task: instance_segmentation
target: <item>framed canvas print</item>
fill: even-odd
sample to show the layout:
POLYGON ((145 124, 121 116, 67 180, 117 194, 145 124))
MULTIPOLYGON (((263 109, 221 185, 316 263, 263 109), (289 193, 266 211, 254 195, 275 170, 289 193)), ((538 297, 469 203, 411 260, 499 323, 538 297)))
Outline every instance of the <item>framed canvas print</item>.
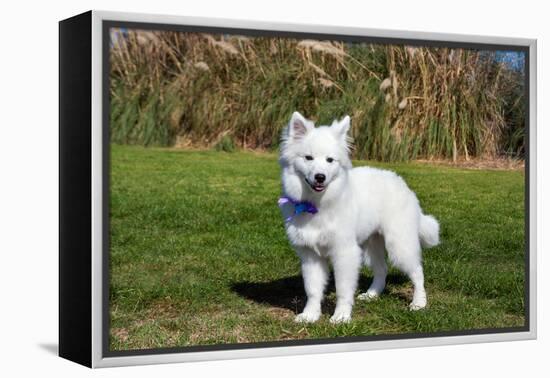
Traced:
POLYGON ((60 199, 59 354, 88 367, 100 367, 527 339, 536 338, 536 157, 536 40, 444 34, 90 11, 60 22, 60 199))

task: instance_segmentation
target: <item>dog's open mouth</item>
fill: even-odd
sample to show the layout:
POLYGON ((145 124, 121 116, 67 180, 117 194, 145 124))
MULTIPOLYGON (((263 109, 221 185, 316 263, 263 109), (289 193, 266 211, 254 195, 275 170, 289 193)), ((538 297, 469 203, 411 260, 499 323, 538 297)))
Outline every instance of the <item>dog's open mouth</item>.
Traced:
POLYGON ((317 192, 321 192, 325 190, 326 187, 325 184, 323 184, 316 182, 312 183, 306 178, 305 180, 310 187, 315 191, 317 192))

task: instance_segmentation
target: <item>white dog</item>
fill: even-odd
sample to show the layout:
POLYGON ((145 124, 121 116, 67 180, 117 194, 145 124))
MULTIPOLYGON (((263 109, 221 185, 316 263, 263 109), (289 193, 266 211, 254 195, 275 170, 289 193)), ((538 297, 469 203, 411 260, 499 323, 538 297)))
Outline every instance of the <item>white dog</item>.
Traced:
POLYGON ((424 308, 427 303, 421 259, 421 246, 430 247, 439 244, 439 225, 434 217, 423 214, 416 197, 403 180, 393 172, 367 167, 353 168, 349 156, 349 139, 347 135, 350 125, 349 115, 329 126, 318 127, 295 111, 283 137, 280 155, 282 175, 283 196, 279 201, 285 220, 287 236, 301 260, 301 267, 307 299, 305 310, 294 318, 298 322, 316 322, 321 314, 321 303, 329 274, 328 261, 332 263, 335 279, 337 301, 335 311, 330 320, 334 323, 349 322, 362 263, 369 265, 374 272, 374 279, 368 290, 359 295, 357 299, 374 299, 384 290, 387 271, 384 249, 388 250, 389 262, 409 276, 415 288, 410 309, 415 310, 424 308))

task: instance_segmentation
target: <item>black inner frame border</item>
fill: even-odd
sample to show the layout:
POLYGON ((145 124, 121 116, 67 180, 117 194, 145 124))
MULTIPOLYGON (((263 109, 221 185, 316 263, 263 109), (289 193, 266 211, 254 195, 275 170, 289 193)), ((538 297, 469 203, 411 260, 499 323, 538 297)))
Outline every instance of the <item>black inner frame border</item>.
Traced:
POLYGON ((529 220, 530 212, 529 184, 530 174, 530 150, 529 146, 530 128, 530 53, 529 46, 510 45, 495 43, 478 43, 400 38, 360 36, 355 35, 283 31, 173 24, 103 20, 102 27, 102 163, 102 209, 103 213, 102 226, 102 347, 102 357, 114 357, 235 350, 313 345, 325 345, 357 342, 395 340, 476 335, 525 332, 530 331, 530 224, 529 220), (400 45, 424 47, 440 47, 476 50, 521 52, 525 53, 524 68, 524 83, 526 104, 524 142, 525 150, 524 186, 525 234, 524 273, 524 326, 424 333, 414 333, 362 336, 346 336, 342 337, 258 342, 254 343, 232 343, 224 344, 111 351, 109 346, 110 332, 110 318, 109 303, 110 271, 109 267, 110 247, 110 80, 110 28, 124 28, 138 30, 244 35, 254 37, 277 37, 301 39, 333 40, 347 42, 400 45))

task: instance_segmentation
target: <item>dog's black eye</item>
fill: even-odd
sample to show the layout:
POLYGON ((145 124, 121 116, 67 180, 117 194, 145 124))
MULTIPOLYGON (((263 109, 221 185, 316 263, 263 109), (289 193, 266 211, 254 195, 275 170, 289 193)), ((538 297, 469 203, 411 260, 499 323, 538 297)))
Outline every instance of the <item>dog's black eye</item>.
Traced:
POLYGON ((329 163, 331 163, 335 160, 333 158, 329 157, 325 160, 329 163))
POLYGON ((313 160, 313 157, 310 155, 306 155, 305 158, 307 160, 313 160))

